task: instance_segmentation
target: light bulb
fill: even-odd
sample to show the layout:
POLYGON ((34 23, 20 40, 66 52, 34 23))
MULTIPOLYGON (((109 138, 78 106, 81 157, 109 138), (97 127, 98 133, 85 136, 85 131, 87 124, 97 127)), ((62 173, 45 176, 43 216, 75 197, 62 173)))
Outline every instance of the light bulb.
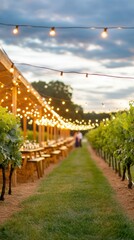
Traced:
POLYGON ((10 70, 11 73, 15 72, 14 71, 14 64, 12 64, 10 70))
POLYGON ((49 33, 49 35, 53 37, 54 36, 56 35, 55 28, 56 27, 52 27, 49 33))
POLYGON ((19 30, 19 28, 17 24, 16 26, 13 30, 13 34, 18 34, 19 30))
POLYGON ((107 28, 104 28, 104 30, 101 34, 102 38, 107 38, 108 34, 107 32, 107 28))

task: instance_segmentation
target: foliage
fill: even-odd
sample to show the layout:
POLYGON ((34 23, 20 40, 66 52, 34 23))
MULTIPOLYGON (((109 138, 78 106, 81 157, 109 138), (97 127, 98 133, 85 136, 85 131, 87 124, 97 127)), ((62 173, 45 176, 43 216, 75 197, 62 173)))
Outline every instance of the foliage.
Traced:
POLYGON ((18 119, 12 114, 7 112, 8 111, 4 108, 0 107, 0 164, 4 166, 7 166, 10 162, 14 167, 20 165, 21 157, 20 149, 22 142, 22 138, 20 128, 20 123, 18 119))
POLYGON ((106 123, 101 123, 99 127, 95 129, 90 131, 87 135, 87 137, 95 149, 96 148, 97 150, 101 149, 112 156, 114 155, 115 156, 117 160, 122 161, 123 165, 126 166, 130 165, 134 165, 134 113, 134 108, 133 103, 130 103, 130 107, 129 111, 122 113, 117 113, 116 117, 111 116, 111 119, 106 123))
POLYGON ((72 89, 69 85, 65 85, 64 83, 57 80, 58 81, 51 81, 48 83, 46 83, 41 81, 37 82, 33 82, 32 85, 36 90, 40 92, 41 96, 45 97, 50 98, 50 97, 57 98, 65 100, 71 100, 72 96, 72 89))
POLYGON ((133 103, 130 103, 130 107, 129 111, 122 113, 117 113, 115 118, 111 117, 111 121, 110 119, 107 123, 101 123, 99 127, 95 129, 90 131, 87 135, 87 137, 92 144, 94 148, 98 149, 102 149, 103 151, 115 156, 117 160, 122 161, 123 165, 127 166, 128 164, 130 165, 134 165, 134 147, 133 149, 134 143, 134 108, 133 103))

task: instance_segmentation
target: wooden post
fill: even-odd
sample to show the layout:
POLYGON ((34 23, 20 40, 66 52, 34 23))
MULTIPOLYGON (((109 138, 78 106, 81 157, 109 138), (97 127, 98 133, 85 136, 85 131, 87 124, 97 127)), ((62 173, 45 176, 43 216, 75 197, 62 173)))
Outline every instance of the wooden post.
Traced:
MULTIPOLYGON (((42 140, 42 126, 43 125, 39 124, 39 134, 38 139, 40 147, 41 146, 42 140)), ((40 111, 40 120, 42 118, 42 114, 43 110, 41 106, 40 111)))
POLYGON ((27 117, 25 116, 23 116, 23 133, 24 139, 26 139, 27 133, 27 117))
MULTIPOLYGON (((15 116, 17 113, 17 86, 14 85, 12 89, 12 112, 15 116)), ((15 169, 12 176, 12 182, 13 186, 16 186, 17 184, 17 173, 15 169)))
POLYGON ((60 134, 61 138, 64 138, 64 133, 63 135, 64 132, 62 127, 60 130, 60 134))
POLYGON ((49 125, 47 125, 47 140, 49 140, 49 125))
POLYGON ((12 112, 15 116, 17 112, 17 87, 15 86, 13 86, 12 91, 12 112))
POLYGON ((57 140, 57 128, 58 127, 54 126, 54 139, 57 140))
POLYGON ((36 118, 34 116, 33 121, 33 138, 35 142, 36 140, 36 118))
POLYGON ((53 137, 53 128, 54 127, 50 126, 50 138, 52 141, 53 137))
POLYGON ((44 141, 44 137, 45 127, 46 126, 42 125, 42 138, 41 139, 43 143, 44 141))

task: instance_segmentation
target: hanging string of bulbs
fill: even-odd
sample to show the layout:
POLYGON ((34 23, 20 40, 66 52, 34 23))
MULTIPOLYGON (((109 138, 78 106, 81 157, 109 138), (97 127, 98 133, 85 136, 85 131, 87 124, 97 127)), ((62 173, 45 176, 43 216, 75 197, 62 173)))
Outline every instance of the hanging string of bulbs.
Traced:
POLYGON ((22 24, 15 24, 17 25, 10 23, 12 24, 8 23, 1 23, 0 21, 0 25, 2 26, 6 26, 13 27, 13 34, 18 34, 19 32, 19 28, 23 27, 26 28, 36 28, 49 29, 49 35, 53 37, 56 35, 56 30, 61 29, 73 29, 90 30, 102 30, 101 35, 104 39, 105 38, 108 36, 108 30, 112 29, 119 30, 129 30, 134 29, 134 27, 132 26, 110 26, 108 27, 104 26, 106 27, 100 26, 60 26, 54 27, 39 25, 22 24))
MULTIPOLYGON (((90 30, 97 29, 104 30, 101 32, 101 36, 104 38, 106 38, 108 35, 108 31, 109 29, 122 30, 120 29, 127 30, 134 29, 134 27, 132 26, 111 26, 107 27, 97 26, 87 26, 89 27, 81 26, 60 26, 54 27, 39 25, 21 24, 16 24, 18 25, 7 23, 1 23, 0 21, 0 26, 8 26, 13 27, 13 34, 17 34, 19 33, 19 29, 20 27, 33 28, 37 28, 50 29, 49 34, 49 35, 54 37, 56 34, 56 29, 85 29, 90 30)), ((80 72, 76 71, 65 71, 51 68, 40 66, 24 63, 16 63, 18 64, 30 66, 38 68, 40 68, 53 71, 55 72, 59 72, 61 77, 65 73, 85 75, 87 79, 89 75, 96 76, 101 76, 113 78, 119 78, 130 79, 134 79, 134 77, 126 76, 121 76, 105 74, 97 73, 80 72)), ((13 67, 11 67, 12 70, 10 71, 13 71, 13 67)))
MULTIPOLYGON (((65 71, 57 69, 47 67, 43 66, 36 65, 25 63, 14 62, 16 63, 14 64, 22 65, 31 66, 29 67, 34 67, 38 68, 52 71, 57 72, 61 75, 59 76, 63 76, 65 74, 73 74, 84 75, 87 79, 89 75, 90 76, 94 76, 107 77, 112 78, 127 79, 134 79, 134 77, 128 76, 124 76, 112 75, 108 74, 94 73, 85 72, 71 71, 65 71)), ((12 64, 11 68, 12 70, 12 66, 13 66, 12 64)))

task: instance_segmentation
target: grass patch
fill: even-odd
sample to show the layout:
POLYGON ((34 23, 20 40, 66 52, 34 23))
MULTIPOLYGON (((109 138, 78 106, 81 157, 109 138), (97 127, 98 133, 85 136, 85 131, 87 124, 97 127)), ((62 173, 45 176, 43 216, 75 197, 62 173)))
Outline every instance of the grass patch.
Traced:
POLYGON ((130 240, 134 239, 134 224, 130 222, 122 212, 122 210, 114 198, 114 192, 101 172, 90 158, 86 145, 81 148, 75 149, 66 160, 62 162, 60 166, 55 169, 47 178, 43 180, 37 193, 23 202, 23 211, 15 214, 12 219, 1 226, 0 231, 0 240, 6 240, 10 239, 17 240, 19 239, 24 240, 75 240, 79 239, 80 240, 130 240))

